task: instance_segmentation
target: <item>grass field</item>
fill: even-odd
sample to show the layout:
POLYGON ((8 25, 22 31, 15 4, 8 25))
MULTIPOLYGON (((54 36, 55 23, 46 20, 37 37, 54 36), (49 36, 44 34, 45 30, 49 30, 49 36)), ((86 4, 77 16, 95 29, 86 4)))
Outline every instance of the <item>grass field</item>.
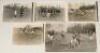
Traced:
MULTIPOLYGON (((32 18, 32 10, 30 9, 25 9, 24 14, 24 16, 23 17, 17 16, 21 14, 17 14, 16 18, 15 16, 14 18, 14 10, 12 8, 8 8, 4 7, 3 12, 3 21, 6 22, 12 22, 10 21, 18 22, 16 21, 20 22, 18 21, 23 22, 23 21, 26 22, 24 21, 28 22, 26 21, 30 22, 32 18)), ((18 9, 17 11, 19 11, 18 9)))
POLYGON ((27 34, 16 29, 14 29, 13 36, 13 42, 16 44, 20 44, 18 45, 23 44, 30 44, 28 45, 32 44, 30 45, 34 44, 38 44, 42 43, 43 39, 43 32, 40 32, 37 36, 37 33, 31 34, 27 34))
POLYGON ((54 41, 53 45, 49 42, 46 43, 46 51, 49 52, 95 52, 97 47, 96 44, 96 39, 91 40, 85 39, 81 41, 80 45, 78 45, 78 47, 73 48, 69 48, 69 45, 67 45, 67 42, 69 42, 71 38, 71 36, 70 38, 71 34, 69 34, 65 36, 65 39, 61 39, 60 41, 54 41))
POLYGON ((97 21, 97 14, 96 10, 87 10, 85 14, 86 15, 81 15, 81 13, 79 12, 69 13, 69 20, 72 21, 97 21), (78 14, 78 15, 77 16, 77 14, 78 14))

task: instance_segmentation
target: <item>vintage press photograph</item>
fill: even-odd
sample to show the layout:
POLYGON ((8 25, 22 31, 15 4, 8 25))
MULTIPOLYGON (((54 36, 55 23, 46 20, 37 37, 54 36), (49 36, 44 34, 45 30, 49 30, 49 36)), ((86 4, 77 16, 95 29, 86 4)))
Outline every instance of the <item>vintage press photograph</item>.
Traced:
POLYGON ((96 42, 96 33, 95 24, 93 23, 68 23, 70 24, 67 23, 65 24, 46 24, 46 30, 45 34, 46 32, 45 37, 45 44, 46 52, 95 52, 97 47, 96 42))
POLYGON ((12 22, 10 21, 17 22, 31 22, 32 16, 32 3, 10 3, 8 4, 4 4, 3 7, 3 21, 6 22, 12 22))
POLYGON ((68 13, 69 19, 68 17, 69 21, 97 21, 97 2, 93 2, 89 1, 91 2, 84 2, 76 3, 72 2, 74 3, 69 3, 69 4, 68 7, 69 5, 68 9, 68 13))
POLYGON ((40 5, 38 4, 36 8, 35 19, 35 21, 64 21, 64 13, 65 13, 63 8, 59 6, 47 5, 40 5))
POLYGON ((20 27, 20 23, 19 25, 15 25, 13 28, 13 43, 17 45, 30 45, 41 44, 43 41, 43 25, 42 24, 38 25, 37 24, 33 25, 35 24, 31 24, 21 25, 20 27))

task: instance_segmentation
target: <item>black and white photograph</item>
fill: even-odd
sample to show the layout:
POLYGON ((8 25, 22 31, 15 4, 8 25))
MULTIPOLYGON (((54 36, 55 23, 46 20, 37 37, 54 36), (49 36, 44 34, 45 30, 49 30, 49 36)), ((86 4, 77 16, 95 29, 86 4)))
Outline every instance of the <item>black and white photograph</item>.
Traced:
POLYGON ((35 21, 64 21, 65 17, 64 13, 65 14, 64 8, 59 5, 54 4, 56 5, 52 5, 52 2, 51 5, 48 5, 48 2, 47 4, 43 5, 45 4, 41 5, 43 4, 37 4, 36 8, 34 9, 36 9, 35 12, 35 21))
POLYGON ((97 5, 98 7, 97 2, 93 2, 89 1, 91 2, 84 2, 76 3, 72 2, 74 3, 69 3, 68 6, 69 6, 68 9, 68 15, 69 19, 68 17, 69 21, 97 21, 97 5))
POLYGON ((16 25, 13 27, 13 32, 12 30, 13 36, 12 34, 13 38, 13 43, 16 45, 32 45, 41 44, 43 41, 43 25, 42 24, 38 25, 40 24, 36 25, 38 24, 26 24, 22 25, 21 26, 19 25, 20 26, 16 25))
POLYGON ((32 15, 32 3, 31 2, 29 3, 18 3, 14 2, 12 3, 8 3, 3 5, 3 22, 31 22, 33 18, 32 15))
POLYGON ((45 32, 46 30, 45 35, 45 48, 46 52, 96 52, 97 45, 95 44, 97 44, 96 39, 96 33, 95 24, 93 23, 67 23, 63 24, 59 23, 60 24, 54 23, 50 24, 46 24, 46 27, 45 32))

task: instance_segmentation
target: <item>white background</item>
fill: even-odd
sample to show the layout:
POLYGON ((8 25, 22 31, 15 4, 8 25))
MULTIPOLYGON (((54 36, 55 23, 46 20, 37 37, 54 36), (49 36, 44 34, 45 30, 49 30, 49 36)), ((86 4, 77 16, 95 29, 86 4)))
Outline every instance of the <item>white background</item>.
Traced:
MULTIPOLYGON (((73 2, 71 3, 76 2, 87 2, 91 3, 97 0, 1 0, 0 5, 0 53, 47 53, 45 52, 45 48, 44 44, 38 45, 14 45, 12 41, 12 25, 15 23, 6 23, 2 22, 2 12, 3 14, 2 10, 3 12, 3 8, 2 4, 7 3, 14 2, 12 1, 17 2, 33 2, 31 1, 38 2, 42 2, 46 3, 47 2, 52 2, 50 3, 55 2, 60 2, 64 4, 66 7, 68 3, 69 2, 73 2)), ((99 53, 100 51, 100 23, 96 23, 97 38, 97 44, 98 42, 97 47, 97 52, 83 52, 86 53, 99 53)), ((66 53, 67 52, 63 52, 61 53, 66 53)), ((76 52, 72 52, 70 53, 74 53, 76 52)), ((100 6, 99 9, 100 11, 100 6)), ((67 17, 67 15, 65 16, 67 17)), ((67 18, 65 19, 67 20, 67 18)), ((55 51, 54 53, 56 53, 55 51)), ((62 52, 58 52, 60 53, 62 52)), ((77 51, 76 53, 78 53, 77 51)), ((81 53, 80 51, 79 53, 81 53)), ((99 2, 100 4, 100 1, 99 2)), ((100 17, 100 14, 99 15, 100 17)))

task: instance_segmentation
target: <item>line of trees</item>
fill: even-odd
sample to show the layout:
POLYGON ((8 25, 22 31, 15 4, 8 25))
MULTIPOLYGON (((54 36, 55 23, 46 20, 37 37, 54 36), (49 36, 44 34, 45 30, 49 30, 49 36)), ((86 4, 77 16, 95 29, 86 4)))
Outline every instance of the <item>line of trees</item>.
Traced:
POLYGON ((79 33, 88 34, 90 37, 95 31, 95 25, 93 24, 86 24, 84 25, 78 24, 72 27, 69 27, 67 30, 68 33, 73 33, 74 34, 76 33, 81 34, 79 33))
POLYGON ((84 5, 79 8, 81 10, 93 9, 97 8, 96 7, 96 5, 90 5, 86 6, 84 5))

